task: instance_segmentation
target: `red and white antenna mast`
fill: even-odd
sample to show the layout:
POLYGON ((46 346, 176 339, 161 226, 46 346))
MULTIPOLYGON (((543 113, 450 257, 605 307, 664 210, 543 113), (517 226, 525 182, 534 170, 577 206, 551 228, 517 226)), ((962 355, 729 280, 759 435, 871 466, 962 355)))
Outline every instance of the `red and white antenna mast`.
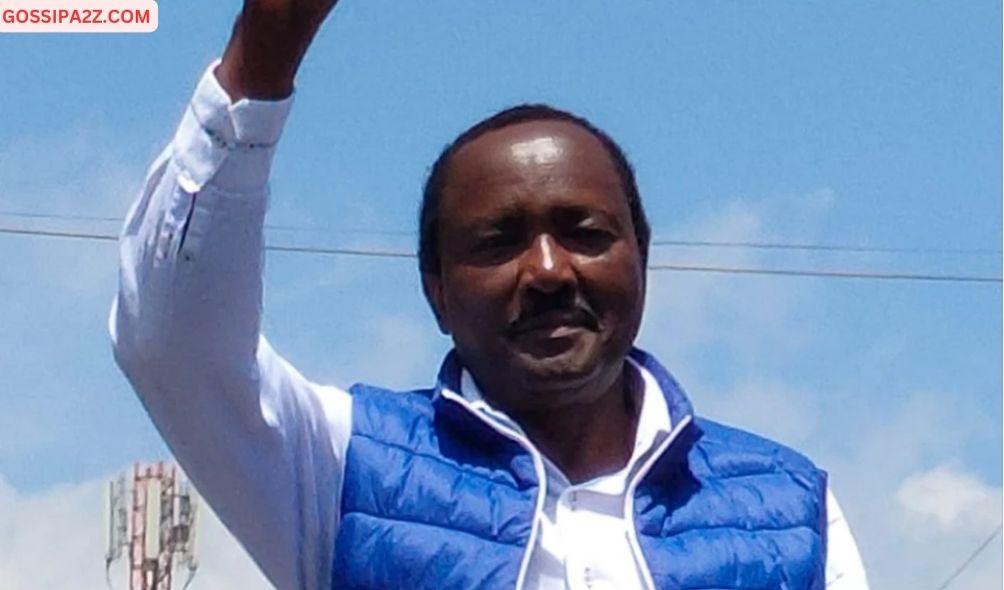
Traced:
POLYGON ((129 590, 172 590, 174 570, 183 567, 189 571, 184 587, 188 586, 198 566, 196 555, 197 494, 175 466, 158 462, 147 466, 135 464, 127 486, 127 474, 109 482, 106 570, 126 552, 129 566, 129 590))

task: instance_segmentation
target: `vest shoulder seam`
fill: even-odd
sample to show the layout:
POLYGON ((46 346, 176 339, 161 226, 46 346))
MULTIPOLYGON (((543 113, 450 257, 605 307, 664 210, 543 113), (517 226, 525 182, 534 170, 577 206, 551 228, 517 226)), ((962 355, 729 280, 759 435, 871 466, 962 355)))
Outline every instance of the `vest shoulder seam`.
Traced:
POLYGON ((807 468, 820 470, 813 460, 803 453, 786 444, 738 427, 730 425, 702 416, 697 416, 694 421, 705 433, 699 444, 729 449, 738 447, 748 449, 750 442, 754 443, 764 455, 776 454, 779 450, 787 459, 804 464, 797 467, 801 469, 807 468), (718 434, 725 433, 730 436, 747 439, 743 444, 738 444, 718 434))

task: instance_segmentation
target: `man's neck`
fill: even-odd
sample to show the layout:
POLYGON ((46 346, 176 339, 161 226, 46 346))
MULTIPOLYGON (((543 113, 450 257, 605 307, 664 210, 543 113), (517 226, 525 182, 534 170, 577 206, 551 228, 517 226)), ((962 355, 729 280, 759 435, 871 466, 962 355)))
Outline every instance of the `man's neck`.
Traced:
POLYGON ((538 450, 551 460, 574 485, 597 477, 617 472, 627 464, 633 452, 642 399, 641 392, 643 385, 634 371, 625 370, 607 390, 587 403, 565 405, 557 409, 519 413, 512 416, 538 450))

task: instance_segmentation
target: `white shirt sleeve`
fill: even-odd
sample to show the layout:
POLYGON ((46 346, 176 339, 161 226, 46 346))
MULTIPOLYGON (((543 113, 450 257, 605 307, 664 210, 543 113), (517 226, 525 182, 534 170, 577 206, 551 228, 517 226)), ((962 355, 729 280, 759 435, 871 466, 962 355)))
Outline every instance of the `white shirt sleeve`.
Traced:
POLYGON ((827 489, 827 513, 828 517, 827 534, 827 554, 825 578, 827 590, 868 590, 868 584, 861 557, 849 526, 832 491, 827 489))
POLYGON ((159 431, 191 480, 277 588, 319 590, 329 588, 345 451, 351 427, 351 400, 347 392, 311 383, 274 352, 260 333, 262 298, 263 224, 267 203, 267 180, 275 146, 290 108, 291 99, 274 102, 241 100, 234 105, 213 75, 214 63, 203 77, 174 138, 149 171, 144 189, 128 214, 120 241, 120 285, 108 322, 115 355, 159 431))

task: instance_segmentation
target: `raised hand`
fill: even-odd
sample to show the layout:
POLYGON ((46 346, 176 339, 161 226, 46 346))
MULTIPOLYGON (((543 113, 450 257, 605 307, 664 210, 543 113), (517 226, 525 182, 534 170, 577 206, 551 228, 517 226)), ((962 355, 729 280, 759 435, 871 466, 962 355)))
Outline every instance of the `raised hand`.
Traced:
POLYGON ((303 27, 316 29, 339 0, 245 0, 243 4, 242 17, 265 18, 295 27, 303 27))
POLYGON ((288 96, 292 91, 296 72, 315 34, 339 0, 245 0, 216 75, 233 100, 246 97, 262 99, 278 99, 288 96))

